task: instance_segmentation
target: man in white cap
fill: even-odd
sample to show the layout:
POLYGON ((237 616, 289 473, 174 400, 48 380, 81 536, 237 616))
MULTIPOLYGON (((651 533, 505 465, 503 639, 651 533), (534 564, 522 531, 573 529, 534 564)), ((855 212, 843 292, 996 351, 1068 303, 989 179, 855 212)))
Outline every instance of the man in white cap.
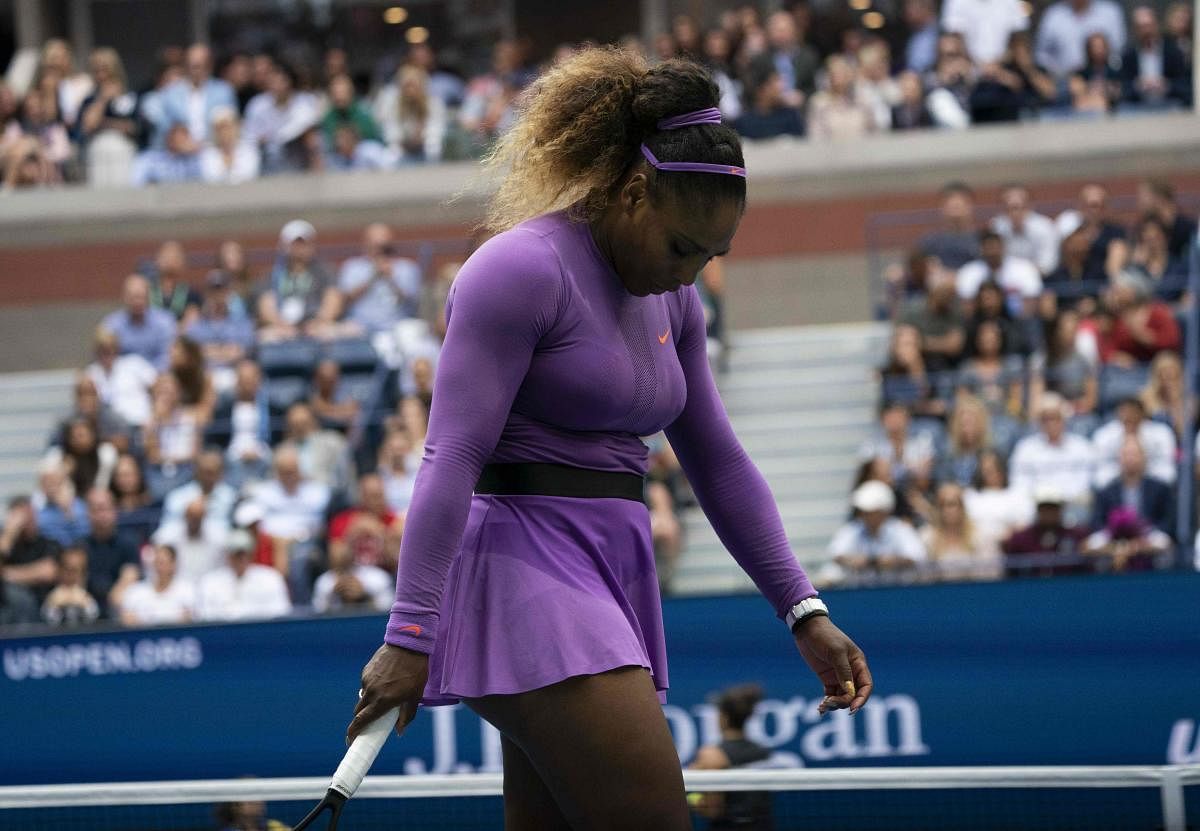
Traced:
POLYGON ((227 564, 203 576, 199 583, 197 617, 203 620, 241 620, 274 618, 289 614, 291 607, 286 584, 281 574, 275 569, 253 563, 255 544, 250 534, 240 529, 231 532, 226 542, 227 564))
POLYGON ((261 325, 259 341, 275 341, 288 340, 303 336, 327 339, 337 336, 339 318, 342 312, 341 296, 327 270, 316 258, 316 232, 311 223, 298 218, 284 225, 279 236, 280 255, 268 279, 268 285, 258 299, 258 314, 261 325))
POLYGON ((875 578, 891 582, 900 582, 906 574, 911 575, 926 558, 926 551, 914 529, 906 523, 892 516, 895 506, 895 498, 891 488, 882 482, 869 480, 858 488, 851 495, 851 504, 855 512, 855 518, 840 528, 834 535, 828 550, 835 563, 843 569, 851 582, 871 580, 875 578))

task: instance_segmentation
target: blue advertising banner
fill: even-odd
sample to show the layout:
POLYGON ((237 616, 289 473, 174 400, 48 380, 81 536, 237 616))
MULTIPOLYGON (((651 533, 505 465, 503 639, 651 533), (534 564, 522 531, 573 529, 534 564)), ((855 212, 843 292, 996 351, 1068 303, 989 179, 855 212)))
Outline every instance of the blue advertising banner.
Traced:
MULTIPOLYGON (((683 761, 716 736, 716 716, 706 697, 732 682, 758 681, 767 693, 749 731, 791 763, 813 766, 878 765, 1151 764, 1200 762, 1200 574, 1176 573, 832 592, 825 594, 836 621, 866 650, 876 678, 875 698, 861 714, 817 717, 821 690, 761 597, 669 599, 664 608, 673 683, 665 710, 683 761)), ((342 736, 356 697, 359 670, 382 639, 382 615, 106 632, 0 640, 0 726, 8 751, 0 756, 0 784, 328 775, 343 753, 342 736)), ((499 770, 497 735, 464 707, 422 712, 402 740, 389 742, 373 771, 378 774, 499 770)))

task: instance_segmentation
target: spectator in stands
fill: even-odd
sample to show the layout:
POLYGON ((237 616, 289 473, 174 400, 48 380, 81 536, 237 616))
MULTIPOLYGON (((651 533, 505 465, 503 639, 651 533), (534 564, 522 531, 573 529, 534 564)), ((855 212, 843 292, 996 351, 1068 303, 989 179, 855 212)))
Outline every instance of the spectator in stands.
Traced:
POLYGON ((199 160, 201 176, 206 183, 238 184, 256 179, 260 173, 260 155, 258 149, 250 142, 243 139, 240 119, 233 108, 219 108, 212 113, 212 143, 201 150, 199 160))
POLYGON ((1162 36, 1156 9, 1148 5, 1137 5, 1131 12, 1133 38, 1121 54, 1120 69, 1122 84, 1122 101, 1143 107, 1160 108, 1165 106, 1190 107, 1192 99, 1192 84, 1191 69, 1183 53, 1173 41, 1162 36))
POLYGON ((383 479, 376 473, 366 473, 359 478, 357 504, 335 515, 329 524, 328 541, 331 559, 335 551, 348 553, 355 563, 381 568, 388 573, 395 573, 399 541, 403 528, 403 515, 393 510, 388 504, 383 479))
POLYGON ((236 98, 235 112, 242 113, 251 98, 259 91, 255 86, 253 80, 253 62, 250 55, 241 51, 225 52, 223 59, 217 64, 216 74, 223 80, 228 83, 233 90, 236 98))
POLYGON ((200 499, 204 500, 206 508, 205 520, 211 522, 221 531, 229 530, 233 509, 238 497, 237 490, 223 480, 224 462, 221 452, 214 448, 207 448, 198 455, 195 466, 195 479, 169 492, 164 499, 162 522, 181 521, 188 506, 200 499))
POLYGON ((804 42, 805 33, 798 25, 797 17, 786 11, 776 11, 767 18, 766 29, 769 51, 766 55, 780 76, 783 88, 783 101, 787 106, 801 107, 815 90, 817 74, 820 67, 820 57, 813 47, 804 42))
POLYGON ((296 71, 287 65, 273 63, 269 69, 269 88, 251 99, 245 109, 243 131, 246 139, 261 149, 263 156, 263 173, 273 173, 286 168, 285 147, 318 124, 320 116, 320 103, 317 97, 306 91, 298 91, 296 71))
POLYGON ((733 51, 732 42, 728 33, 718 28, 708 29, 704 36, 702 62, 711 74, 720 91, 719 108, 726 122, 735 122, 740 116, 743 110, 742 99, 743 85, 737 78, 737 73, 732 63, 733 51))
MULTIPOLYGON (((746 736, 746 724, 759 710, 757 705, 763 700, 763 689, 756 684, 741 684, 721 691, 711 703, 716 705, 719 742, 701 745, 689 768, 701 770, 718 770, 754 766, 768 761, 773 754, 770 748, 746 736)), ((772 797, 770 792, 700 793, 687 799, 693 811, 707 820, 706 828, 774 828, 772 797)))
POLYGON ((1003 354, 1003 335, 999 326, 993 321, 984 321, 975 328, 975 340, 970 358, 964 362, 958 373, 956 384, 958 389, 977 396, 994 417, 1023 419, 1023 400, 1025 372, 1022 360, 1017 356, 1003 354))
POLYGON ((214 412, 214 418, 209 433, 209 440, 225 448, 228 465, 227 480, 235 487, 266 477, 271 455, 270 447, 272 416, 263 384, 261 369, 252 359, 242 359, 235 368, 235 382, 232 394, 223 398, 214 412))
POLYGON ((979 534, 966 513, 963 487, 957 483, 945 482, 936 489, 934 520, 921 530, 921 539, 926 550, 930 576, 939 581, 984 580, 999 579, 1003 573, 1003 565, 998 548, 993 541, 979 534))
POLYGON ((0 554, 0 629, 7 627, 15 627, 40 621, 38 604, 32 592, 26 587, 7 581, 4 576, 3 557, 0 554))
POLYGON ((21 189, 39 188, 59 184, 60 176, 34 137, 23 136, 15 139, 7 150, 7 161, 4 168, 3 191, 8 192, 21 189))
POLYGON ((957 293, 964 302, 973 302, 982 284, 987 281, 993 281, 1002 288, 1006 296, 1008 309, 1013 316, 1024 317, 1032 315, 1034 304, 1042 289, 1042 280, 1037 267, 1030 261, 1007 253, 1003 236, 988 227, 979 234, 980 258, 967 263, 960 268, 957 275, 957 293))
POLYGON ((399 513, 406 512, 412 497, 416 474, 411 462, 411 455, 413 448, 413 442, 407 430, 394 430, 386 435, 379 449, 377 471, 383 483, 387 502, 391 509, 399 513))
POLYGON ((193 463, 199 450, 203 424, 195 409, 182 404, 179 384, 174 375, 164 372, 155 382, 152 393, 152 406, 150 418, 143 427, 142 440, 148 467, 147 477, 151 491, 157 497, 161 497, 175 487, 190 479, 193 463))
POLYGON ((970 115, 973 123, 1010 122, 1040 111, 1043 105, 1053 103, 1057 95, 1057 87, 1052 77, 1035 61, 1029 33, 1023 30, 1014 32, 1009 36, 1006 50, 998 62, 985 64, 980 70, 978 82, 970 96, 970 115))
POLYGON ((1077 114, 1107 114, 1115 109, 1121 97, 1121 74, 1114 64, 1109 43, 1102 33, 1093 33, 1087 37, 1085 49, 1085 65, 1070 76, 1068 87, 1071 97, 1073 111, 1077 114))
POLYGON ((385 611, 390 608, 395 594, 395 577, 377 566, 367 565, 357 561, 347 546, 331 546, 329 554, 329 570, 320 575, 315 582, 313 592, 313 608, 320 614, 350 609, 385 611))
POLYGON ((34 504, 37 511, 37 526, 43 534, 62 546, 72 545, 89 532, 86 502, 77 493, 62 464, 43 463, 40 467, 38 492, 34 496, 34 504))
POLYGON ((82 102, 79 118, 75 126, 75 138, 83 145, 90 182, 125 185, 129 178, 128 168, 132 161, 141 129, 138 117, 138 95, 128 89, 123 65, 117 51, 108 47, 92 50, 89 61, 94 90, 82 102))
POLYGON ((314 372, 312 392, 309 399, 309 407, 323 429, 332 430, 345 434, 352 426, 357 418, 360 410, 359 401, 350 394, 339 388, 341 379, 340 369, 337 363, 330 359, 325 359, 318 364, 314 372))
POLYGON ((60 106, 60 99, 56 97, 52 89, 56 82, 54 77, 47 76, 40 78, 36 87, 28 92, 21 104, 20 129, 25 138, 35 141, 40 153, 40 157, 48 166, 45 183, 57 182, 61 180, 66 165, 73 153, 68 128, 69 122, 63 116, 60 106))
POLYGON ((807 123, 809 136, 815 141, 845 141, 862 137, 881 128, 876 124, 874 111, 857 92, 857 70, 850 61, 839 55, 832 55, 826 61, 827 88, 815 93, 809 102, 807 123))
POLYGON ((942 372, 957 366, 963 355, 966 344, 966 335, 963 317, 958 305, 952 274, 936 268, 928 277, 926 285, 927 292, 923 302, 913 304, 900 318, 900 325, 913 327, 920 333, 922 343, 921 354, 926 367, 931 372, 942 372))
POLYGON ((338 129, 343 126, 352 126, 362 140, 380 143, 384 140, 378 125, 366 105, 358 100, 352 79, 347 74, 339 74, 330 78, 327 89, 329 103, 321 123, 323 136, 328 145, 334 143, 338 129))
POLYGON ((866 443, 860 451, 860 457, 864 459, 883 458, 889 461, 892 479, 900 490, 906 490, 911 483, 929 483, 933 467, 935 450, 931 435, 925 431, 913 431, 910 411, 904 405, 892 403, 885 405, 880 417, 880 427, 877 436, 866 443))
POLYGON ((161 244, 156 255, 152 273, 147 275, 149 282, 149 298, 151 307, 166 311, 174 317, 180 330, 185 328, 197 317, 202 299, 189 283, 186 272, 186 253, 180 242, 169 240, 161 244))
POLYGON ((1084 67, 1086 60, 1085 46, 1087 38, 1094 33, 1103 34, 1107 45, 1118 55, 1124 49, 1126 34, 1124 11, 1114 0, 1059 0, 1049 7, 1042 16, 1037 33, 1036 44, 1037 62, 1051 72, 1061 82, 1084 67))
POLYGON ((1140 277, 1151 292, 1162 299, 1177 300, 1185 289, 1186 265, 1182 262, 1172 259, 1169 246, 1169 229, 1156 217, 1150 216, 1142 219, 1133 231, 1133 249, 1129 254, 1129 261, 1122 269, 1140 277))
POLYGON ((211 419, 216 397, 211 378, 207 370, 204 354, 199 344, 186 336, 179 336, 171 347, 168 371, 177 382, 180 394, 180 403, 191 411, 200 425, 205 426, 211 419))
POLYGON ((185 330, 187 340, 197 345, 202 351, 205 365, 211 377, 214 389, 219 392, 231 389, 234 382, 234 367, 253 349, 255 341, 253 326, 248 317, 235 315, 232 307, 235 298, 230 273, 220 270, 212 270, 207 276, 200 314, 185 330))
POLYGON ((352 124, 343 124, 336 127, 333 141, 326 150, 321 169, 333 171, 363 171, 388 169, 395 166, 396 158, 386 147, 377 141, 363 139, 352 124))
POLYGON ((1095 480, 1098 487, 1104 487, 1120 475, 1119 456, 1124 439, 1131 436, 1138 439, 1146 460, 1150 475, 1170 485, 1176 480, 1177 444, 1173 430, 1170 426, 1147 419, 1145 407, 1140 398, 1130 396, 1117 405, 1115 418, 1098 429, 1093 436, 1097 462, 1095 480))
POLYGON ((971 488, 963 495, 967 514, 983 544, 997 547, 1013 533, 1033 521, 1035 507, 1031 496, 1022 490, 1010 487, 1004 457, 995 449, 982 451, 979 455, 977 471, 971 488))
POLYGON ((1170 257, 1186 264, 1190 246, 1197 230, 1197 219, 1184 215, 1177 204, 1174 187, 1168 182, 1160 179, 1148 179, 1139 184, 1137 199, 1138 209, 1142 216, 1154 217, 1168 229, 1169 239, 1168 245, 1170 257))
POLYGON ((105 615, 112 615, 120 608, 124 592, 140 578, 141 574, 138 544, 128 533, 123 533, 118 524, 118 514, 115 502, 109 490, 96 488, 87 493, 87 508, 90 530, 79 544, 86 549, 88 560, 87 590, 100 604, 105 615))
POLYGON ((288 576, 293 598, 298 602, 306 602, 312 585, 309 569, 313 555, 313 541, 322 529, 331 494, 328 486, 321 482, 305 478, 301 471, 300 457, 295 447, 283 446, 276 451, 274 458, 275 478, 256 485, 251 498, 262 508, 264 515, 260 531, 271 537, 276 551, 276 564, 280 571, 288 576))
POLYGON ((974 193, 965 183, 953 182, 946 185, 942 190, 941 215, 942 225, 940 229, 923 236, 918 247, 928 256, 936 257, 947 268, 957 270, 979 257, 979 235, 975 225, 974 193))
POLYGON ((1074 420, 1087 419, 1090 424, 1098 402, 1098 384, 1095 365, 1078 347, 1079 314, 1073 310, 1067 309, 1059 313, 1049 326, 1045 338, 1045 347, 1035 354, 1031 363, 1029 406, 1030 412, 1040 412, 1042 396, 1046 392, 1059 395, 1069 404, 1074 420))
POLYGON ((1167 304, 1149 297, 1137 276, 1122 273, 1104 296, 1105 304, 1114 319, 1110 331, 1101 338, 1101 355, 1105 362, 1127 367, 1149 362, 1162 351, 1177 351, 1181 344, 1181 335, 1178 322, 1167 304))
POLYGON ((125 453, 118 457, 110 487, 118 513, 118 523, 122 530, 128 532, 141 546, 158 526, 161 513, 148 489, 139 459, 131 454, 125 453))
POLYGON ((943 33, 938 40, 937 60, 933 71, 927 76, 925 86, 928 91, 926 102, 936 126, 949 129, 963 129, 970 125, 971 99, 977 79, 977 71, 968 56, 961 35, 954 33, 943 33))
POLYGON ((78 493, 86 493, 93 488, 108 488, 118 454, 117 450, 109 443, 100 441, 91 420, 81 417, 69 421, 43 459, 46 464, 61 465, 78 493))
POLYGON ((1193 25, 1193 8, 1190 2, 1183 1, 1170 3, 1167 7, 1164 19, 1166 38, 1176 46, 1184 56, 1188 66, 1192 66, 1194 58, 1193 39, 1194 32, 1193 25))
POLYGON ((1045 279, 1045 287, 1061 298, 1076 301, 1089 301, 1099 292, 1099 287, 1088 274, 1091 240, 1087 231, 1082 227, 1067 234, 1060 245, 1059 264, 1045 279))
POLYGON ((1016 0, 1003 0, 997 3, 990 0, 946 0, 942 7, 941 18, 942 30, 961 34, 971 60, 977 65, 984 66, 998 64, 1004 56, 1012 33, 1025 30, 1029 27, 1028 11, 1016 0))
POLYGON ((933 0, 905 0, 903 7, 903 16, 908 35, 905 45, 904 69, 919 76, 933 69, 937 56, 937 46, 939 31, 938 18, 933 0))
POLYGON ((86 420, 99 438, 99 442, 110 444, 119 451, 128 449, 130 442, 130 425, 102 400, 96 384, 87 371, 77 373, 73 389, 73 408, 56 425, 50 436, 50 445, 60 444, 63 437, 73 421, 80 419, 86 420))
POLYGON ((29 496, 19 495, 9 500, 3 529, 0 533, 0 563, 3 569, 3 582, 30 590, 39 601, 55 582, 57 569, 57 557, 62 545, 43 534, 38 524, 38 516, 29 496))
POLYGON ((199 146, 211 140, 210 128, 214 112, 221 108, 235 108, 237 103, 236 93, 226 81, 212 77, 212 56, 208 46, 198 42, 187 48, 184 58, 185 77, 165 88, 161 94, 162 120, 157 126, 163 135, 172 125, 180 123, 184 124, 192 140, 199 146))
POLYGON ((162 184, 176 184, 201 180, 200 147, 191 137, 186 124, 182 122, 177 122, 167 127, 163 147, 147 150, 137 156, 132 169, 131 180, 134 187, 162 184))
POLYGON ((93 90, 93 81, 87 74, 78 70, 70 42, 60 38, 51 38, 43 44, 39 65, 39 73, 54 78, 54 84, 51 90, 57 105, 61 107, 63 120, 68 123, 75 123, 83 101, 93 90))
POLYGON ((1079 509, 1086 509, 1090 501, 1091 485, 1096 462, 1094 449, 1088 440, 1066 430, 1066 420, 1070 415, 1070 407, 1062 397, 1053 392, 1044 392, 1041 397, 1035 414, 1040 431, 1020 440, 1015 447, 1011 463, 1011 480, 1013 486, 1031 494, 1044 486, 1052 487, 1063 499, 1079 509))
POLYGON ((113 437, 127 432, 124 424, 139 428, 149 418, 150 404, 149 390, 158 374, 154 366, 139 354, 119 355, 119 342, 115 334, 102 326, 97 330, 94 340, 95 360, 76 383, 76 412, 91 419, 99 428, 102 436, 115 444, 128 442, 116 442, 113 437))
POLYGON ((896 404, 910 408, 915 415, 923 417, 944 418, 947 409, 944 394, 951 379, 947 376, 935 376, 927 370, 922 353, 923 341, 919 331, 911 325, 899 325, 894 328, 887 361, 879 374, 884 405, 896 404))
POLYGON ((382 139, 395 157, 404 163, 438 162, 442 156, 448 125, 448 117, 445 104, 432 90, 429 75, 420 67, 405 64, 397 70, 395 82, 382 88, 376 98, 373 114, 382 129, 382 139))
POLYGON ((739 134, 752 139, 762 139, 785 135, 803 136, 805 129, 799 109, 786 103, 782 78, 772 63, 761 61, 753 66, 748 76, 747 91, 748 105, 734 124, 739 134))
POLYGON ((154 547, 151 572, 143 580, 133 584, 125 591, 120 608, 120 621, 127 626, 149 626, 187 623, 193 619, 197 602, 195 584, 178 573, 176 552, 170 545, 159 545, 154 547))
POLYGON ((896 79, 891 76, 891 54, 887 43, 882 40, 871 40, 862 46, 857 53, 857 66, 856 97, 872 112, 872 122, 876 131, 886 131, 892 127, 891 116, 892 108, 900 103, 901 97, 896 79))
POLYGON ((101 615, 100 605, 87 589, 88 575, 88 556, 86 550, 78 546, 70 546, 59 552, 57 559, 56 582, 42 603, 42 617, 49 625, 69 627, 85 625, 93 622, 101 615))
POLYGON ((301 472, 304 478, 318 482, 333 491, 345 491, 352 479, 346 438, 334 430, 321 428, 311 407, 304 403, 296 403, 287 409, 285 440, 283 447, 294 451, 299 459, 301 472))
POLYGON ((292 220, 281 229, 279 240, 280 256, 258 301, 259 339, 267 341, 289 340, 303 335, 320 338, 332 337, 338 331, 336 323, 341 313, 341 298, 326 269, 316 258, 316 230, 306 220, 292 220))
POLYGON ((1089 242, 1088 258, 1084 271, 1084 280, 1102 282, 1118 271, 1113 264, 1122 260, 1125 247, 1125 232, 1122 226, 1112 220, 1109 211, 1108 194, 1104 187, 1094 184, 1085 186, 1081 189, 1078 210, 1068 212, 1060 216, 1057 221, 1064 237, 1070 236, 1072 232, 1082 233, 1089 242))
POLYGON ((218 247, 216 259, 217 269, 226 272, 232 278, 232 293, 230 297, 230 306, 234 317, 245 317, 251 320, 256 320, 258 283, 249 267, 243 246, 237 240, 225 240, 218 247))
POLYGON ((936 479, 940 482, 953 482, 965 487, 974 481, 978 471, 980 454, 992 447, 991 420, 987 407, 979 398, 969 394, 962 394, 957 397, 948 428, 949 445, 937 460, 936 479))
MULTIPOLYGON (((157 369, 166 369, 169 357, 169 348, 175 337, 176 325, 172 315, 162 310, 150 307, 150 287, 147 279, 139 274, 130 274, 125 280, 123 292, 124 308, 109 315, 103 320, 103 328, 114 335, 121 355, 132 354, 139 355, 157 369)), ((117 395, 119 390, 113 388, 111 397, 104 394, 105 384, 92 372, 92 376, 101 390, 101 395, 122 415, 122 405, 117 395)), ((114 366, 101 364, 108 375, 117 371, 114 366)), ((127 421, 134 422, 123 414, 127 421)))
POLYGON ((459 125, 481 147, 485 147, 507 129, 514 119, 513 105, 516 95, 529 79, 520 66, 520 47, 514 40, 501 40, 494 46, 491 72, 473 78, 467 86, 459 113, 459 125))
POLYGON ((178 569, 181 575, 194 582, 221 566, 223 557, 223 546, 228 534, 230 525, 227 518, 215 521, 210 518, 207 502, 203 497, 198 497, 185 507, 182 517, 164 521, 152 535, 154 545, 169 545, 176 551, 178 569))
POLYGON ((892 129, 897 131, 929 128, 935 126, 932 115, 926 104, 924 87, 920 74, 907 70, 898 75, 896 81, 899 100, 891 109, 890 120, 892 129))
POLYGON ((991 228, 1003 238, 1006 254, 1032 262, 1043 276, 1051 274, 1058 266, 1061 241, 1057 227, 1051 219, 1031 209, 1029 191, 1024 185, 1011 184, 1004 187, 1001 198, 1004 211, 991 220, 991 228))
POLYGON ((275 569, 253 563, 254 541, 246 532, 238 530, 230 533, 225 544, 228 563, 200 577, 197 595, 197 618, 203 620, 241 620, 266 619, 288 615, 292 609, 287 587, 282 577, 275 569))
POLYGON ((415 44, 410 47, 404 64, 421 69, 428 75, 430 94, 441 102, 447 109, 459 106, 463 100, 465 85, 458 75, 439 67, 436 54, 428 44, 415 44))
POLYGON ((1132 510, 1135 516, 1151 527, 1171 537, 1175 532, 1175 499, 1169 483, 1147 473, 1147 457, 1138 435, 1125 433, 1120 439, 1118 462, 1118 476, 1099 489, 1096 494, 1092 525, 1098 529, 1107 529, 1115 518, 1113 514, 1123 509, 1132 510))
POLYGON ((926 559, 926 549, 912 527, 892 515, 895 507, 893 495, 890 488, 880 482, 867 482, 854 491, 850 502, 855 512, 855 518, 835 532, 829 547, 829 552, 835 564, 842 569, 849 582, 856 583, 873 581, 896 582, 915 576, 917 567, 923 566, 926 559))
POLYGON ((158 125, 166 123, 163 105, 163 95, 166 89, 184 77, 183 62, 183 51, 179 46, 167 45, 158 50, 155 78, 153 87, 143 92, 139 101, 139 116, 144 125, 145 131, 152 131, 158 125))
POLYGON ((1184 382, 1184 368, 1179 356, 1173 352, 1165 351, 1155 356, 1150 369, 1150 377, 1140 396, 1148 416, 1158 422, 1166 424, 1174 430, 1177 438, 1186 436, 1187 426, 1197 410, 1195 400, 1188 397, 1184 382))
POLYGON ((392 230, 385 223, 371 223, 363 233, 363 253, 344 262, 338 275, 338 288, 341 293, 346 310, 346 321, 356 324, 364 333, 371 334, 389 331, 401 319, 416 317, 422 285, 420 269, 413 260, 397 256, 393 248, 392 230))
POLYGON ((1041 484, 1034 493, 1036 512, 1033 524, 1016 532, 1003 543, 1006 574, 1011 577, 1042 576, 1090 572, 1091 566, 1081 558, 1085 541, 1089 535, 1087 527, 1067 522, 1064 507, 1069 500, 1051 484, 1041 484))
POLYGON ((1011 311, 1006 294, 999 284, 990 279, 981 284, 973 303, 973 311, 966 324, 966 355, 973 355, 976 349, 978 329, 986 323, 994 324, 1001 331, 1001 347, 1003 355, 1024 356, 1029 353, 1031 346, 1028 331, 1031 321, 1018 319, 1011 311))

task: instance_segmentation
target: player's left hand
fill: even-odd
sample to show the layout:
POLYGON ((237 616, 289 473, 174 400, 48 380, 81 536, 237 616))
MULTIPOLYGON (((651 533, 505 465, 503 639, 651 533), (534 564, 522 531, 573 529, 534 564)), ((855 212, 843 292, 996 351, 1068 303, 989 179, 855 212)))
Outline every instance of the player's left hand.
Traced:
POLYGON ((864 653, 856 644, 824 615, 815 615, 799 625, 794 635, 798 649, 810 667, 823 682, 825 697, 818 709, 821 714, 834 710, 848 708, 852 715, 864 706, 873 691, 873 681, 864 653))

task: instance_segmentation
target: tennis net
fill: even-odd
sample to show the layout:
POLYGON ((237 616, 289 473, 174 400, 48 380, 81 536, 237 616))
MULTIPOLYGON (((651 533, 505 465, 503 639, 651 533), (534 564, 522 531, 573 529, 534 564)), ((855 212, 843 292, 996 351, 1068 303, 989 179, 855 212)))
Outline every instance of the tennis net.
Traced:
MULTIPOLYGON (((685 771, 688 793, 730 795, 748 792, 770 812, 771 823, 738 827, 835 831, 902 831, 906 829, 970 829, 974 831, 1139 831, 1200 829, 1200 764, 1187 766, 886 768, 685 771)), ((232 825, 231 817, 261 816, 276 823, 250 826, 286 830, 310 809, 329 783, 322 778, 144 782, 0 787, 0 829, 53 831, 210 831, 232 825)), ((448 776, 369 776, 344 813, 338 831, 449 829, 453 831, 499 831, 502 827, 501 780, 499 773, 448 776)), ((698 808, 714 803, 694 795, 690 801, 698 808)), ((708 821, 697 814, 694 827, 705 830, 708 821)))

